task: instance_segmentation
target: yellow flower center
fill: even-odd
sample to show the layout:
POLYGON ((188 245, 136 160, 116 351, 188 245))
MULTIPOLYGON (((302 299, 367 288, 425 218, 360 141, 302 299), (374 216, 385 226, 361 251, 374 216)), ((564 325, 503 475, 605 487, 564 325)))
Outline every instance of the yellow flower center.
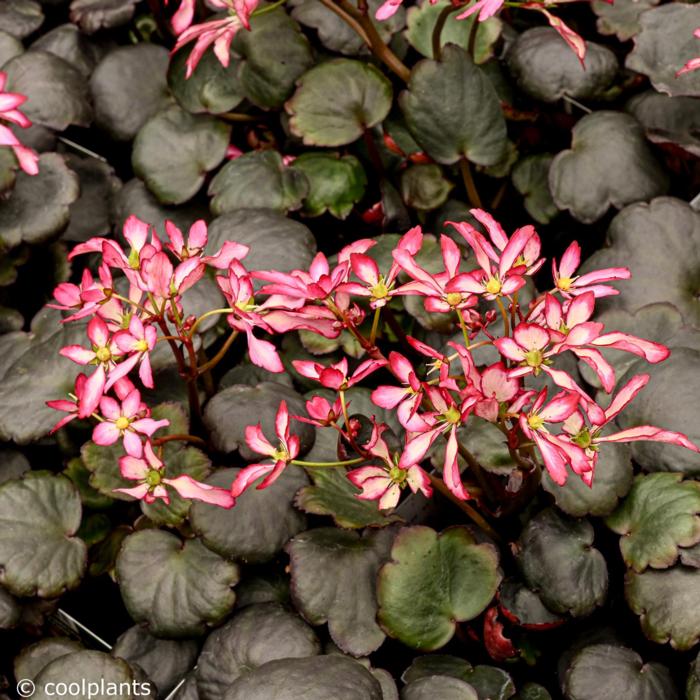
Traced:
POLYGON ((389 472, 389 476, 393 483, 395 483, 401 486, 405 482, 407 475, 405 470, 400 468, 397 466, 393 466, 389 472))
POLYGON ((159 485, 162 480, 162 476, 160 472, 156 470, 150 470, 147 474, 145 480, 149 487, 153 488, 159 485))
POLYGON ((458 292, 451 292, 446 295, 446 301, 449 306, 455 307, 462 302, 462 294, 458 292))
POLYGON ((274 461, 289 461, 289 454, 287 450, 281 442, 280 445, 276 451, 271 456, 274 461))
POLYGON ((486 291, 490 294, 494 294, 495 295, 500 293, 502 286, 500 280, 492 276, 488 281, 485 287, 486 291))
POLYGON ((372 298, 376 300, 385 299, 389 294, 389 289, 386 285, 382 276, 380 278, 376 285, 373 286, 371 290, 372 298))
POLYGON ((108 362, 111 358, 111 353, 108 347, 100 347, 95 351, 95 355, 97 359, 101 362, 108 362))
POLYGON ((559 278, 557 285, 560 290, 564 291, 568 291, 573 283, 573 279, 568 277, 559 278))
POLYGON ((534 430, 538 430, 542 428, 544 424, 544 419, 540 416, 536 414, 533 414, 528 417, 527 421, 530 428, 534 430))
POLYGON ((129 427, 130 423, 130 419, 124 416, 121 416, 115 421, 115 425, 118 430, 123 431, 129 427))
POLYGON ((590 432, 588 428, 584 428, 575 436, 572 439, 573 442, 583 449, 587 449, 591 447, 592 441, 592 437, 590 432))
POLYGON ((140 340, 136 343, 135 348, 138 352, 147 352, 149 348, 147 341, 142 339, 143 340, 140 340))
POLYGON ((451 406, 442 416, 445 421, 452 424, 457 424, 461 422, 461 414, 459 410, 455 406, 451 406))
POLYGON ((533 349, 525 353, 525 363, 530 367, 537 368, 542 364, 543 360, 543 356, 541 351, 537 349, 533 349))

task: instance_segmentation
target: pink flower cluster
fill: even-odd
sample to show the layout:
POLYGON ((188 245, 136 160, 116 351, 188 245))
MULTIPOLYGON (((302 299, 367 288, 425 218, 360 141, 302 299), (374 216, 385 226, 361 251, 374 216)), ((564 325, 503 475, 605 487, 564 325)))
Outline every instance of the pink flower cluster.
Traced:
POLYGON ((213 256, 204 255, 208 235, 203 221, 193 224, 187 239, 168 221, 166 244, 146 224, 131 216, 123 231, 131 248, 128 253, 112 240, 97 237, 77 246, 70 256, 99 252, 102 257, 97 280, 86 270, 80 284, 63 283, 55 290, 56 307, 69 312, 68 321, 91 316, 87 329, 89 345, 64 347, 62 354, 92 371, 89 377, 79 374, 72 399, 49 403, 68 414, 55 428, 76 418, 97 418, 92 440, 103 446, 122 440, 127 455, 119 462, 123 477, 140 482, 126 493, 142 498, 167 498, 166 484, 185 496, 229 507, 242 492, 263 477, 257 488, 269 487, 288 465, 322 466, 298 460, 301 440, 291 431, 288 407, 282 400, 277 413, 274 441, 268 440, 259 424, 246 428, 246 445, 266 459, 243 468, 229 490, 208 487, 184 477, 166 480, 155 434, 166 422, 153 420, 128 375, 136 372, 144 387, 154 387, 149 357, 158 342, 166 340, 172 347, 184 378, 193 385, 222 355, 202 363, 192 348, 200 320, 215 313, 225 314, 232 333, 223 350, 239 336, 246 336, 250 361, 272 372, 285 371, 273 340, 261 338, 304 329, 331 339, 350 331, 367 357, 352 366, 345 357, 338 362, 293 361, 297 373, 336 393, 333 403, 317 395, 306 403, 306 414, 295 419, 338 432, 351 458, 323 466, 357 466, 347 474, 363 499, 378 499, 380 508, 394 508, 404 487, 430 496, 434 479, 422 466, 436 440, 444 438, 443 481, 453 496, 463 501, 472 497, 460 474, 458 455, 473 459, 458 433, 473 414, 499 428, 516 463, 525 470, 538 469, 538 454, 555 482, 563 485, 570 470, 591 485, 601 444, 649 439, 699 449, 682 434, 647 425, 612 433, 605 429, 647 383, 648 375, 633 376, 603 409, 567 372, 555 367, 558 357, 568 352, 591 367, 608 394, 616 388, 615 372, 600 350, 614 347, 658 364, 670 355, 666 347, 592 322, 596 298, 619 293, 608 283, 629 278, 627 268, 610 268, 579 275, 580 247, 573 242, 558 262, 552 262, 553 286, 524 308, 518 301, 520 291, 544 263, 538 234, 532 226, 522 227, 509 236, 488 213, 475 208, 471 213, 486 234, 467 222, 451 223, 465 246, 444 235, 440 239, 442 270, 432 275, 417 262, 425 239, 419 226, 410 230, 398 241, 389 270, 381 270, 369 252, 377 241, 364 238, 341 249, 333 264, 320 252, 306 271, 247 270, 243 261, 248 247, 229 241, 213 256), (393 350, 385 356, 376 341, 392 298, 408 295, 421 297, 427 312, 448 315, 463 338, 439 348, 406 336, 404 353, 393 350), (371 396, 377 407, 394 412, 404 435, 388 441, 388 425, 371 418, 371 437, 361 440, 358 423, 348 412, 347 390, 381 371, 371 396), (183 318, 181 295, 201 279, 209 266, 229 306, 196 318, 183 318), (472 351, 491 345, 501 358, 487 367, 477 366, 472 351), (543 375, 556 387, 555 395, 528 387, 528 379, 543 375), (368 309, 374 313, 369 338, 363 330, 368 309), (477 267, 467 270, 464 249, 469 250, 477 267), (113 280, 113 272, 123 275, 124 288, 113 280))
MULTIPOLYGON (((15 93, 4 92, 8 75, 0 70, 0 121, 5 121, 24 128, 30 127, 32 123, 18 108, 27 100, 26 96, 15 93)), ((21 169, 30 175, 36 175, 38 171, 38 156, 35 151, 22 145, 9 127, 0 122, 0 146, 8 146, 13 150, 21 169)))

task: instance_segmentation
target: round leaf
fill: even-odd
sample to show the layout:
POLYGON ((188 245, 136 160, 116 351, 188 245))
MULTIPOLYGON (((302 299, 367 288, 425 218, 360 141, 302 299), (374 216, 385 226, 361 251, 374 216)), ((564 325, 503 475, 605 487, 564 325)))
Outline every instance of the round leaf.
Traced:
POLYGON ((196 673, 197 687, 202 700, 221 700, 233 681, 267 663, 279 659, 294 659, 312 657, 320 654, 320 644, 312 629, 295 614, 274 603, 250 605, 236 615, 228 622, 209 635, 200 654, 196 673))
POLYGON ((107 55, 96 67, 90 81, 90 88, 94 104, 96 124, 116 139, 125 141, 133 139, 145 123, 153 116, 170 104, 166 76, 168 64, 168 53, 165 48, 148 43, 140 43, 135 45, 118 47, 107 55))
POLYGON ((693 71, 676 77, 676 72, 688 61, 698 56, 698 41, 693 34, 694 29, 700 25, 700 7, 682 2, 672 2, 665 5, 650 9, 640 16, 641 31, 636 35, 634 50, 627 56, 626 67, 647 75, 657 90, 673 96, 683 95, 700 96, 700 73, 693 71))
MULTIPOLYGON (((38 38, 31 46, 31 50, 39 50, 57 56, 67 62, 86 78, 90 76, 101 55, 101 49, 84 36, 74 24, 68 23, 57 27, 38 38)), ((3 61, 0 57, 0 66, 3 61)))
MULTIPOLYGON (((249 489, 238 497, 235 507, 228 510, 203 503, 193 503, 190 513, 190 520, 193 530, 199 535, 206 546, 223 556, 251 563, 269 561, 295 535, 306 527, 306 518, 292 504, 296 492, 308 482, 302 469, 290 465, 271 486, 263 490, 249 489)), ((229 489, 240 469, 225 469, 217 471, 205 483, 229 489)))
POLYGON ((534 27, 520 34, 512 46, 508 54, 508 67, 518 86, 531 96, 546 102, 554 102, 566 95, 577 98, 598 98, 614 79, 618 70, 618 63, 614 53, 610 49, 590 41, 586 42, 587 50, 583 66, 575 54, 556 30, 551 27, 534 27))
MULTIPOLYGON (((19 622, 22 613, 22 609, 18 601, 4 589, 0 587, 0 630, 13 628, 19 622)), ((21 678, 26 676, 17 676, 21 678)))
POLYGON ((279 152, 272 150, 250 152, 228 162, 214 178, 210 184, 208 193, 213 198, 210 205, 213 213, 219 215, 239 209, 269 209, 281 212, 298 209, 308 191, 308 182, 302 172, 285 165, 279 152))
POLYGON ((447 676, 426 676, 406 685, 401 693, 401 700, 432 700, 437 697, 443 700, 479 700, 479 696, 471 685, 461 680, 447 676))
POLYGON ((0 26, 7 32, 18 39, 22 39, 31 34, 41 26, 44 20, 44 15, 40 4, 34 0, 5 0, 0 6, 0 26))
POLYGON ((86 546, 75 534, 80 526, 82 511, 79 494, 68 479, 43 472, 30 474, 21 480, 11 480, 0 486, 0 583, 15 595, 53 597, 77 585, 84 572, 86 564, 86 546))
POLYGON ((23 111, 32 122, 61 132, 71 125, 88 126, 92 118, 92 112, 88 97, 87 85, 84 78, 72 65, 52 54, 32 49, 10 60, 3 68, 8 77, 7 91, 16 92, 27 96, 27 101, 22 107, 23 111))
POLYGON ((688 547, 700 542, 700 483, 693 481, 683 481, 682 474, 659 473, 637 477, 628 496, 622 504, 605 522, 611 529, 621 535, 620 546, 625 563, 639 573, 649 566, 656 568, 665 568, 672 565, 679 556, 679 547, 688 547))
POLYGON ((221 121, 207 115, 192 115, 175 106, 159 113, 146 122, 137 135, 133 145, 132 162, 135 174, 142 178, 161 203, 168 204, 180 204, 189 200, 199 191, 208 172, 217 167, 224 158, 230 137, 230 127, 221 121))
POLYGON ((454 185, 446 179, 440 166, 433 164, 411 165, 401 173, 401 192, 402 198, 406 205, 421 211, 430 211, 439 207, 446 201, 454 185))
POLYGON ((331 153, 307 152, 296 158, 293 164, 293 168, 302 172, 308 181, 309 189, 304 201, 304 213, 310 216, 318 216, 328 211, 337 218, 344 219, 350 214, 354 205, 364 197, 367 180, 362 164, 352 155, 341 156, 331 153))
POLYGON ((118 27, 130 21, 134 13, 134 6, 139 0, 72 0, 70 7, 70 15, 71 21, 79 25, 82 31, 88 34, 92 34, 102 28, 118 27))
POLYGON ((337 655, 311 657, 302 659, 284 659, 269 662, 233 682, 224 696, 224 700, 307 700, 382 700, 383 696, 380 684, 368 670, 354 660, 337 655))
POLYGON ((482 612, 493 598, 501 579, 496 549, 488 544, 476 544, 468 530, 462 527, 449 528, 440 535, 428 527, 416 526, 403 529, 396 538, 391 553, 392 561, 382 567, 378 580, 379 621, 389 635, 414 648, 432 650, 445 645, 453 636, 457 622, 471 620, 482 612), (446 579, 451 583, 448 587, 443 584, 446 579))
POLYGON ((379 648, 386 636, 376 622, 377 606, 375 583, 379 567, 388 557, 395 533, 393 529, 371 530, 362 536, 355 532, 331 528, 319 528, 296 536, 286 547, 291 563, 291 593, 296 607, 311 624, 319 625, 327 622, 331 637, 341 650, 354 656, 365 656, 379 648))
POLYGON ((535 591, 550 610, 557 613, 570 613, 576 617, 588 615, 605 601, 608 579, 606 563, 600 552, 592 547, 594 536, 593 527, 585 520, 573 520, 560 515, 554 509, 546 509, 530 520, 522 532, 517 545, 517 559, 527 585, 535 591))
POLYGON ((11 59, 19 55, 24 52, 24 48, 21 42, 7 31, 0 30, 0 68, 11 59))
POLYGON ((499 99, 490 80, 473 62, 466 51, 456 45, 446 45, 439 61, 427 59, 418 63, 411 73, 408 89, 401 94, 399 101, 409 129, 417 141, 431 157, 439 163, 452 164, 463 158, 483 166, 494 165, 505 156, 507 144, 506 125, 501 110, 499 99))
POLYGON ((559 153, 554 159, 550 168, 549 185, 554 201, 560 209, 568 209, 575 218, 584 223, 593 223, 603 216, 610 206, 620 208, 635 201, 646 200, 665 193, 668 187, 668 177, 655 159, 646 143, 642 128, 633 117, 619 112, 601 111, 586 115, 573 128, 571 149, 559 153))
POLYGON ((234 564, 227 562, 208 549, 197 539, 182 542, 177 536, 160 530, 144 530, 128 536, 124 541, 116 563, 116 572, 122 596, 127 609, 135 621, 147 623, 150 632, 158 636, 183 637, 202 634, 208 626, 217 624, 233 607, 236 598, 232 588, 239 579, 238 569, 234 564))
POLYGON ((392 96, 391 84, 376 67, 370 64, 348 59, 333 59, 313 68, 300 78, 296 92, 286 105, 287 112, 291 115, 289 125, 294 134, 303 138, 304 144, 333 147, 353 143, 368 129, 382 122, 391 108, 392 96))
POLYGON ((600 700, 604 698, 614 698, 618 700, 674 700, 678 698, 672 679, 666 667, 657 663, 645 663, 637 653, 630 649, 604 644, 595 644, 584 648, 574 656, 566 673, 564 683, 564 690, 567 700, 600 700))
POLYGON ((14 659, 14 674, 17 679, 28 679, 33 681, 46 666, 56 659, 82 650, 82 646, 77 642, 65 637, 49 637, 27 647, 14 659))

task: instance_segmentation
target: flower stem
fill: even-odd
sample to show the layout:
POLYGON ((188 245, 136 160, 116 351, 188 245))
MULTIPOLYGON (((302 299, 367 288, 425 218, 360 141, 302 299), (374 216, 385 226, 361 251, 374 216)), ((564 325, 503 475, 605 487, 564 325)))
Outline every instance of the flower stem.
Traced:
POLYGON ((239 334, 239 331, 234 329, 229 336, 221 348, 214 357, 197 368, 197 372, 198 376, 203 374, 212 369, 221 361, 239 334))
POLYGON ((208 311, 198 318, 195 321, 189 332, 189 337, 192 338, 197 328, 201 322, 207 318, 217 314, 232 313, 233 309, 229 307, 225 308, 221 308, 208 311))
POLYGON ((188 434, 173 434, 154 439, 153 443, 158 446, 162 445, 168 442, 175 441, 191 442, 199 445, 203 447, 207 447, 207 443, 203 438, 188 434))
POLYGON ((500 312, 503 319, 504 329, 504 334, 507 338, 510 334, 510 323, 507 311, 500 297, 497 297, 496 300, 500 312))
POLYGON ((438 61, 441 57, 441 35, 449 15, 457 9, 453 4, 448 4, 441 12, 434 27, 432 34, 432 58, 438 61))
POLYGON ((472 207, 478 208, 482 208, 482 202, 475 184, 470 167, 469 162, 465 157, 459 160, 459 166, 469 201, 472 207))
POLYGON ((375 308, 375 311, 369 341, 371 345, 375 344, 377 334, 381 315, 381 307, 375 308))
POLYGON ((333 467, 335 468, 345 466, 353 465, 365 461, 365 458, 360 457, 347 460, 332 462, 310 462, 298 460, 292 460, 291 464, 298 466, 310 468, 333 467))
POLYGON ((456 309, 456 313, 459 320, 460 325, 467 350, 470 346, 470 344, 468 332, 464 318, 462 313, 460 309, 456 309))

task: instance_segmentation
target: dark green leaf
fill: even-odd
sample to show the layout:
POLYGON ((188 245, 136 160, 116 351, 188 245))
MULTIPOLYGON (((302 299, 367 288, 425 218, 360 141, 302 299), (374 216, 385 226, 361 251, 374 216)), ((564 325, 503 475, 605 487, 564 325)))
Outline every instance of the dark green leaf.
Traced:
POLYGON ((472 619, 481 613, 492 599, 501 580, 497 551, 490 544, 476 544, 468 530, 462 527, 449 528, 440 535, 428 527, 417 526, 403 529, 395 540, 391 554, 392 560, 380 570, 378 581, 379 620, 387 633, 414 648, 429 650, 437 649, 447 643, 454 634, 456 623, 472 619), (444 585, 447 576, 449 586, 444 585))
POLYGON ((81 650, 81 645, 76 641, 63 637, 49 637, 23 649, 21 653, 14 659, 14 671, 16 679, 28 679, 33 681, 46 666, 56 659, 81 650))
POLYGON ((501 611, 508 620, 519 626, 529 630, 546 630, 559 626, 565 622, 564 618, 551 612, 544 604, 539 596, 533 591, 515 579, 509 579, 503 582, 499 590, 499 602, 501 611))
POLYGON ((232 589, 239 579, 238 566, 224 560, 207 548, 197 539, 182 541, 175 535, 159 530, 144 530, 128 536, 124 541, 116 563, 116 573, 124 603, 135 622, 147 622, 149 631, 155 635, 169 637, 183 637, 200 635, 210 626, 218 623, 229 613, 235 603, 235 595, 232 589))
POLYGON ((547 225, 559 212, 553 200, 549 189, 548 178, 549 170, 553 157, 549 154, 539 154, 525 157, 514 166, 510 176, 514 186, 524 197, 524 205, 527 211, 536 222, 547 225))
POLYGON ((402 691, 400 700, 433 700, 438 697, 442 700, 479 700, 479 696, 471 685, 458 679, 447 676, 426 676, 408 684, 402 691))
POLYGON ((82 31, 88 34, 94 33, 102 28, 117 27, 127 23, 132 18, 134 11, 134 6, 139 0, 72 0, 70 7, 70 13, 71 21, 79 25, 82 31))
POLYGON ((421 211, 430 211, 444 204, 454 186, 445 176, 440 166, 435 164, 421 164, 411 166, 402 172, 401 179, 401 192, 402 198, 406 205, 421 211))
POLYGON ((24 50, 22 43, 15 37, 6 31, 0 30, 0 68, 12 58, 21 54, 24 50))
MULTIPOLYGON (((22 612, 21 604, 8 592, 3 588, 0 587, 0 630, 13 628, 20 620, 22 612)), ((18 676, 18 678, 23 678, 27 676, 18 676)))
POLYGON ((597 29, 600 34, 609 35, 616 35, 620 41, 627 41, 636 35, 641 30, 640 18, 643 12, 658 4, 658 0, 617 0, 612 4, 602 0, 593 0, 590 5, 597 17, 597 29))
POLYGON ((163 204, 181 204, 192 198, 200 189, 208 172, 217 167, 224 158, 230 137, 230 127, 221 121, 206 115, 191 115, 175 105, 149 119, 140 130, 133 144, 132 161, 134 171, 163 204))
POLYGON ((463 158, 484 166, 497 164, 506 153, 507 142, 505 121, 502 114, 498 97, 490 80, 473 62, 466 51, 455 45, 446 45, 439 61, 427 59, 418 63, 412 72, 407 91, 402 92, 399 100, 409 128, 416 140, 433 159, 444 164, 452 164, 463 158))
POLYGON ((391 107, 392 93, 391 83, 373 65, 349 59, 334 59, 317 66, 304 74, 298 82, 298 89, 285 107, 291 116, 289 124, 293 133, 303 138, 304 144, 334 147, 351 143, 357 139, 368 129, 380 123, 387 115, 391 107))
MULTIPOLYGON (((102 50, 82 34, 74 24, 68 23, 59 26, 38 38, 31 46, 31 50, 39 50, 59 57, 72 66, 87 79, 90 75, 102 55, 102 50)), ((3 61, 0 57, 0 66, 3 61)))
POLYGON ((404 683, 409 684, 414 682, 423 677, 436 676, 449 676, 463 680, 467 679, 469 675, 473 670, 473 666, 465 659, 459 657, 440 654, 430 654, 416 657, 411 664, 402 674, 401 679, 404 683))
POLYGON ((44 20, 44 15, 40 4, 34 0, 5 0, 0 6, 0 26, 7 32, 18 39, 22 39, 31 34, 41 26, 44 20))

